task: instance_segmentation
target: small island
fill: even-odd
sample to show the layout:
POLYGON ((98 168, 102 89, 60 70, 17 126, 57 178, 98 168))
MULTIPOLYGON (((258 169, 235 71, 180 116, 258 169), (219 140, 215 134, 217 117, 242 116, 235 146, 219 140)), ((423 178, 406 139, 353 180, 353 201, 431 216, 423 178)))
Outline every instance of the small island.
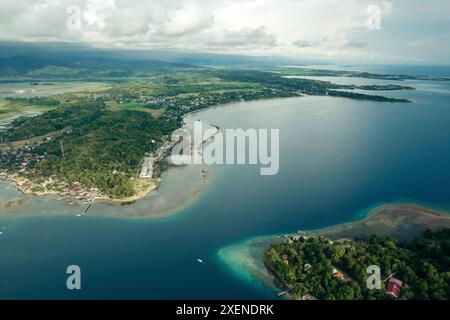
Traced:
POLYGON ((328 299, 360 300, 365 299, 448 299, 450 279, 447 272, 449 268, 450 214, 414 205, 400 205, 394 204, 381 206, 374 209, 362 220, 318 230, 302 231, 287 235, 257 238, 241 244, 222 249, 220 255, 231 268, 247 274, 270 287, 280 296, 301 300, 328 299), (382 281, 380 290, 368 290, 366 284, 368 276, 367 269, 372 264, 380 267, 382 281), (389 294, 388 287, 390 279, 397 280, 402 284, 399 292, 395 295, 389 294), (234 257, 231 263, 227 257, 234 257))

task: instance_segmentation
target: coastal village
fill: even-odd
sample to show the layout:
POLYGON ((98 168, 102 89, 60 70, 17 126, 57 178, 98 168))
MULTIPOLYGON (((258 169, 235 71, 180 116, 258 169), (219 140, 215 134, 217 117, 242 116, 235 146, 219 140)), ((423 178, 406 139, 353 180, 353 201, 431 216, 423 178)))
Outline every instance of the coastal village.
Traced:
POLYGON ((95 199, 104 199, 107 197, 97 188, 87 188, 80 183, 76 181, 72 183, 62 181, 55 176, 52 176, 35 180, 31 178, 36 174, 36 169, 33 168, 33 164, 43 161, 49 156, 46 154, 40 155, 34 151, 40 144, 53 138, 47 137, 41 142, 28 143, 23 146, 3 152, 0 160, 0 164, 7 164, 15 170, 12 172, 0 168, 0 178, 14 183, 18 190, 26 194, 33 194, 37 195, 50 194, 56 194, 65 196, 69 196, 80 201, 91 202, 95 199))
MULTIPOLYGON (((156 162, 162 160, 164 156, 167 152, 171 150, 172 146, 172 145, 169 141, 165 141, 162 145, 156 152, 152 153, 146 153, 144 158, 142 159, 139 172, 139 178, 143 179, 148 178, 153 178, 154 176, 154 167, 156 162)), ((156 143, 155 140, 152 140, 152 143, 156 143)))
MULTIPOLYGON (((48 195, 52 194, 56 195, 67 196, 79 201, 92 204, 95 200, 104 201, 112 200, 106 194, 97 188, 88 188, 78 181, 73 182, 63 181, 56 176, 43 177, 38 179, 33 178, 37 173, 37 169, 33 168, 35 164, 45 160, 49 157, 46 153, 42 154, 36 153, 36 148, 41 144, 54 138, 52 137, 45 137, 40 141, 28 142, 23 146, 14 148, 12 145, 5 147, 1 150, 0 167, 0 179, 6 180, 12 182, 18 190, 25 194, 42 195, 48 195), (11 170, 2 169, 2 164, 7 164, 11 170)), ((157 161, 160 161, 173 146, 169 141, 164 141, 155 153, 146 153, 141 162, 138 174, 138 179, 153 179, 155 174, 154 168, 157 161)), ((117 171, 112 174, 121 174, 117 171)), ((157 143, 153 139, 152 143, 157 143)))

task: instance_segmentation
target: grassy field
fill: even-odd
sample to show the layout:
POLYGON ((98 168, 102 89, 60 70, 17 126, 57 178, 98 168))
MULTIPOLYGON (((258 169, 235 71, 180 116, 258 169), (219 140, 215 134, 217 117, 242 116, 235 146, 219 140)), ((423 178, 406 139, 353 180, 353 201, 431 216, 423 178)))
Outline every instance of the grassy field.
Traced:
POLYGON ((13 110, 7 107, 7 101, 1 100, 0 101, 0 120, 5 120, 9 118, 10 116, 10 114, 13 110))
MULTIPOLYGON (((112 87, 108 84, 100 82, 48 82, 37 85, 32 85, 29 83, 22 83, 0 84, 0 120, 5 121, 21 115, 26 115, 42 113, 53 110, 59 107, 54 105, 34 105, 30 103, 20 102, 11 102, 4 99, 9 96, 19 98, 24 98, 38 96, 42 97, 49 96, 54 96, 58 98, 63 102, 66 96, 75 98, 77 95, 84 97, 91 95, 93 93, 109 90, 112 87), (16 90, 23 90, 25 94, 17 94, 16 90)), ((159 114, 157 111, 155 114, 159 114)))
POLYGON ((69 81, 65 82, 40 82, 39 85, 32 85, 31 82, 19 83, 4 83, 0 84, 0 98, 13 97, 22 98, 37 96, 49 96, 72 92, 98 92, 105 91, 111 88, 110 85, 100 82, 74 82, 69 81), (21 94, 16 92, 22 90, 21 94))
POLYGON ((59 106, 50 106, 44 105, 34 106, 28 105, 21 103, 11 103, 7 101, 0 100, 0 120, 8 120, 12 118, 16 117, 20 115, 31 114, 35 114, 42 113, 56 109, 59 106))

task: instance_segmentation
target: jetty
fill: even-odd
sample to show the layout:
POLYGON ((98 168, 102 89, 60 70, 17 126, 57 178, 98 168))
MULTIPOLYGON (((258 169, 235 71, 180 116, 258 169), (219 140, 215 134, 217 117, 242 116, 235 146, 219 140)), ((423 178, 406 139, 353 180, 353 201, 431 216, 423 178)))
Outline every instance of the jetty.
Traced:
POLYGON ((91 203, 89 203, 87 207, 83 210, 81 214, 77 215, 80 216, 84 216, 93 205, 95 200, 94 198, 91 203))

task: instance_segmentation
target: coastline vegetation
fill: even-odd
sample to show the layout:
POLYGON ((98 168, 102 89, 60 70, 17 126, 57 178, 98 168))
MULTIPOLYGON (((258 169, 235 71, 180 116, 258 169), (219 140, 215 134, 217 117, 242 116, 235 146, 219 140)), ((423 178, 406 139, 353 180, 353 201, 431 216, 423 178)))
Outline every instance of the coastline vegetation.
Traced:
POLYGON ((375 235, 363 239, 332 241, 320 236, 303 236, 281 243, 274 243, 265 252, 265 263, 269 270, 289 289, 292 296, 297 299, 308 297, 330 300, 382 300, 391 299, 385 292, 386 282, 382 282, 382 290, 369 290, 366 285, 368 276, 366 268, 374 264, 381 268, 382 280, 393 276, 402 280, 403 285, 399 299, 442 300, 447 300, 450 294, 450 229, 444 229, 436 232, 427 231, 421 236, 409 241, 397 241, 391 237, 375 235))

